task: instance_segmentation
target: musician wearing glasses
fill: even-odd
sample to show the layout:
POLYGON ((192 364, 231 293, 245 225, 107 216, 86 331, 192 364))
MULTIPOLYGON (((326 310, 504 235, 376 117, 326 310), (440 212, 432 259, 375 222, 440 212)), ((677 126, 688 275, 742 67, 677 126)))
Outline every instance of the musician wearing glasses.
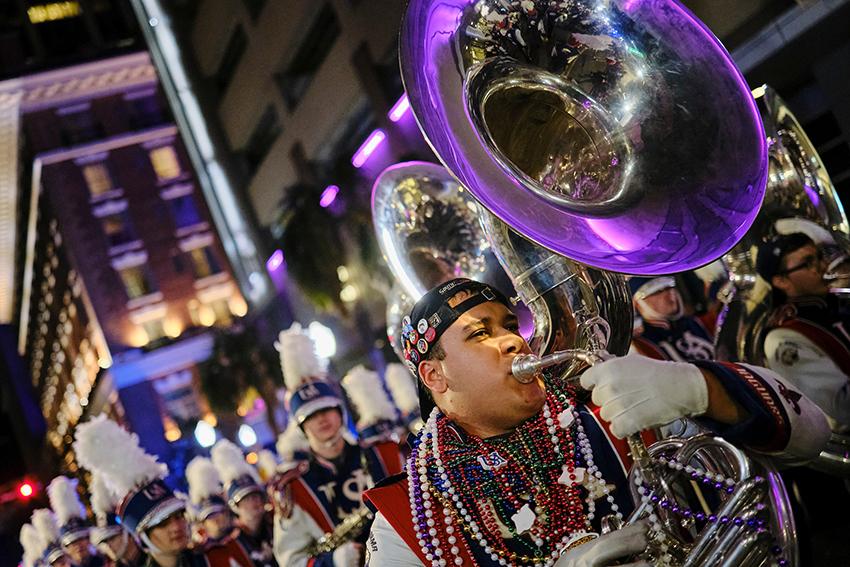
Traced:
POLYGON ((713 360, 715 356, 713 337, 700 320, 685 313, 682 297, 677 288, 675 278, 668 276, 654 278, 632 277, 628 282, 633 294, 633 301, 641 320, 641 327, 632 340, 632 350, 642 355, 661 360, 687 361, 692 360, 713 360))
POLYGON ((325 369, 317 358, 311 338, 297 326, 281 333, 276 347, 280 351, 285 382, 292 393, 289 399, 289 413, 304 433, 309 443, 309 454, 296 465, 279 474, 269 482, 269 490, 275 506, 274 547, 275 556, 281 567, 359 567, 363 560, 363 547, 371 521, 371 514, 362 502, 362 493, 376 481, 400 472, 403 463, 398 444, 392 441, 379 441, 371 445, 361 445, 346 439, 345 414, 343 400, 332 385, 323 379, 325 369))
POLYGON ((834 295, 829 293, 829 286, 823 277, 828 267, 820 248, 807 234, 799 233, 777 235, 759 247, 756 266, 759 275, 772 285, 773 307, 764 341, 765 365, 780 374, 820 407, 830 419, 830 425, 837 430, 846 430, 850 425, 850 309, 834 295))
MULTIPOLYGON (((645 550, 649 533, 660 529, 657 517, 599 536, 601 517, 627 518, 633 508, 626 475, 632 461, 623 437, 689 415, 729 440, 784 459, 805 461, 816 456, 830 434, 822 413, 805 396, 786 396, 793 388, 769 370, 751 366, 659 361, 632 354, 597 364, 581 375, 581 388, 541 373, 527 383, 512 376, 513 358, 530 352, 507 298, 491 287, 468 279, 454 279, 427 292, 403 321, 403 343, 408 366, 417 378, 425 425, 414 441, 404 476, 393 478, 366 492, 366 499, 377 512, 367 546, 368 565, 508 565, 613 566, 645 550)), ((661 564, 668 558, 666 543, 658 547, 661 564)), ((676 508, 682 516, 696 513, 676 508)))

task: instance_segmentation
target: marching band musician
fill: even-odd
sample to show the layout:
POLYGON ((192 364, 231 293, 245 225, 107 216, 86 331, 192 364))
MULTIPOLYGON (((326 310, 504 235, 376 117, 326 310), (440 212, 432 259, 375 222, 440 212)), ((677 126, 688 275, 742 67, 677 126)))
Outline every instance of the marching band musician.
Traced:
POLYGON ((369 446, 385 441, 399 442, 401 429, 398 425, 398 410, 385 390, 377 373, 368 369, 362 365, 357 365, 346 373, 341 382, 343 388, 357 416, 356 426, 360 443, 369 446))
POLYGON ((90 531, 91 527, 86 519, 86 509, 81 503, 77 489, 78 480, 59 476, 52 480, 47 489, 49 501, 52 509, 56 515, 60 528, 60 541, 63 548, 74 564, 78 567, 101 567, 104 563, 103 558, 92 549, 90 538, 90 531))
POLYGON ((675 278, 670 276, 652 278, 632 277, 628 282, 632 292, 634 305, 642 320, 641 330, 632 338, 632 350, 642 355, 661 360, 687 361, 694 360, 713 360, 715 356, 713 337, 700 320, 685 313, 682 297, 677 288, 675 278))
POLYGON ((26 523, 21 528, 19 535, 20 544, 23 549, 22 567, 37 567, 42 554, 43 543, 40 535, 34 526, 30 523, 26 523))
POLYGON ((46 567, 72 567, 72 561, 61 545, 59 528, 55 515, 50 509, 43 508, 32 511, 31 522, 38 537, 39 544, 36 550, 37 554, 34 564, 46 567))
POLYGON ((237 539, 239 544, 248 554, 256 567, 276 567, 272 544, 273 533, 270 519, 265 507, 265 490, 254 467, 247 463, 241 450, 229 440, 221 439, 211 449, 212 462, 218 471, 225 486, 228 505, 236 517, 235 525, 238 529, 237 539))
POLYGON ((253 563, 247 552, 235 539, 235 531, 230 511, 225 500, 221 497, 222 487, 218 472, 210 459, 203 457, 196 457, 186 466, 186 476, 189 486, 189 498, 194 510, 192 520, 199 524, 204 539, 200 545, 212 566, 233 567, 252 567, 253 563))
POLYGON ((291 395, 289 402, 289 415, 305 434, 310 450, 304 459, 280 473, 269 486, 275 502, 275 554, 281 567, 325 566, 348 567, 362 564, 362 544, 368 532, 368 518, 361 499, 362 493, 372 482, 402 471, 402 461, 397 444, 391 441, 382 441, 367 447, 345 440, 343 401, 330 383, 323 380, 325 372, 309 336, 296 324, 281 333, 276 346, 280 353, 284 378, 291 395))
POLYGON ((92 472, 92 479, 90 485, 90 494, 92 510, 96 518, 96 526, 91 529, 91 541, 102 555, 109 560, 114 567, 135 567, 139 565, 144 555, 135 537, 130 534, 117 520, 116 511, 118 504, 116 496, 108 487, 101 474, 92 472))
MULTIPOLYGON (((828 427, 821 411, 770 370, 749 366, 700 361, 693 363, 662 361, 631 355, 596 364, 581 375, 581 386, 592 391, 592 403, 582 403, 578 389, 542 374, 528 384, 517 381, 511 374, 511 363, 518 354, 530 353, 507 299, 491 287, 471 280, 455 279, 432 289, 419 300, 403 323, 404 346, 409 368, 419 379, 422 414, 427 422, 416 439, 406 467, 407 477, 396 477, 367 492, 365 498, 377 513, 367 545, 369 565, 509 565, 604 566, 643 551, 647 543, 647 525, 640 523, 596 537, 602 516, 626 517, 633 507, 625 476, 632 463, 623 437, 689 415, 728 439, 787 462, 813 459, 829 437, 828 427)), ((670 561, 661 536, 659 565, 670 561)), ((649 516, 650 532, 662 534, 657 518, 649 516)), ((684 517, 701 513, 678 507, 676 513, 684 517)), ((644 499, 650 500, 646 487, 640 485, 644 499)), ((692 477, 710 473, 693 469, 692 477)))
POLYGON ((418 399, 416 385, 406 367, 402 364, 395 362, 387 365, 385 373, 386 382, 393 399, 401 414, 400 422, 408 430, 415 433, 423 423, 419 411, 418 399))
POLYGON ((176 496, 163 480, 168 468, 138 446, 138 437, 128 432, 102 414, 87 422, 79 424, 76 429, 74 447, 79 463, 94 474, 100 474, 113 492, 122 496, 119 514, 122 526, 136 536, 142 544, 146 555, 136 564, 144 567, 208 567, 208 562, 204 556, 189 549, 190 539, 189 525, 185 517, 185 503, 176 496))
POLYGON ((835 295, 829 293, 829 287, 823 277, 827 267, 822 251, 810 237, 801 232, 777 235, 759 247, 756 262, 757 272, 772 286, 773 306, 764 341, 765 365, 779 373, 820 407, 830 419, 831 426, 837 431, 850 429, 850 308, 835 295))

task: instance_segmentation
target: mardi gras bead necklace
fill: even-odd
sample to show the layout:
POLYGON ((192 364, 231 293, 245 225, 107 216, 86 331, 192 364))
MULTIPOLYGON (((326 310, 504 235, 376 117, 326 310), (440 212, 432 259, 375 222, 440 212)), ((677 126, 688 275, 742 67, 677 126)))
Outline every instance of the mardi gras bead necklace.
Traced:
POLYGON ((424 555, 434 565, 462 565, 461 546, 471 555, 475 543, 499 565, 552 565, 567 548, 594 536, 589 531, 595 512, 595 498, 606 497, 618 517, 622 518, 607 485, 595 464, 591 448, 574 402, 574 392, 568 388, 555 388, 547 384, 547 398, 542 411, 509 434, 489 439, 459 434, 449 420, 435 409, 430 416, 407 462, 410 504, 416 537, 424 555), (515 550, 507 547, 507 538, 514 544, 515 550))

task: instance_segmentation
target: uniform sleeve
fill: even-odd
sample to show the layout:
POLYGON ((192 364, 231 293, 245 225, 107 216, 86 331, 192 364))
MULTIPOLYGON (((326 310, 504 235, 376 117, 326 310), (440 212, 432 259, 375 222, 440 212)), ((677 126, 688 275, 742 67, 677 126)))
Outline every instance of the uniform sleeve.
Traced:
POLYGON ((719 380, 728 394, 747 411, 749 417, 742 423, 731 426, 706 418, 697 418, 698 422, 731 442, 770 456, 776 465, 799 465, 817 458, 826 445, 831 433, 824 412, 792 384, 771 369, 744 364, 701 361, 693 363, 702 368, 708 370, 719 380))
POLYGON ((314 558, 307 555, 306 548, 323 535, 323 531, 309 515, 300 507, 296 505, 292 508, 292 514, 287 518, 275 516, 273 546, 275 558, 280 567, 333 567, 331 554, 324 554, 314 558))
POLYGON ((850 425, 850 379, 823 350, 807 337, 793 329, 777 328, 768 333, 765 342, 765 350, 766 366, 775 371, 800 390, 830 417, 842 425, 850 425))
POLYGON ((375 516, 366 545, 366 567, 383 567, 388 566, 397 567, 423 567, 422 563, 397 532, 392 527, 380 512, 375 516))

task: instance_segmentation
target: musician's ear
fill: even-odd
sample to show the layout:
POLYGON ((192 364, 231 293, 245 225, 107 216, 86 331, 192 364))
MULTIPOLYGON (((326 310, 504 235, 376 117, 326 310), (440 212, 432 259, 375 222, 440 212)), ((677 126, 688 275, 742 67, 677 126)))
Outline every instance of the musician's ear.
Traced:
POLYGON ((433 357, 432 359, 424 360, 420 362, 418 367, 419 375, 423 383, 433 394, 440 393, 444 393, 447 389, 447 381, 443 370, 442 361, 433 357))

